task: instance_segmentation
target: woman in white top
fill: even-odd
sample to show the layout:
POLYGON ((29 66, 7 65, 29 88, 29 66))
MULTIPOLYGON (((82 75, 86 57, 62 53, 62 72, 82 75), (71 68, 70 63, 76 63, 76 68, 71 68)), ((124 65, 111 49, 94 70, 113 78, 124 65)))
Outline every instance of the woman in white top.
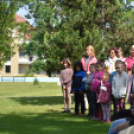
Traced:
POLYGON ((115 61, 118 59, 117 56, 116 56, 118 51, 116 47, 113 47, 109 49, 109 53, 110 55, 106 61, 105 60, 106 69, 110 74, 115 71, 116 71, 115 68, 115 61))

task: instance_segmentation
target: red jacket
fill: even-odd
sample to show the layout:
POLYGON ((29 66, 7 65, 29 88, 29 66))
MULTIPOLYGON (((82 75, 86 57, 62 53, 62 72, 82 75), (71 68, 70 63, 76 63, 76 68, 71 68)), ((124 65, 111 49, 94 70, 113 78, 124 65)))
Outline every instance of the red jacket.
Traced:
POLYGON ((110 85, 109 81, 105 82, 101 81, 100 91, 98 95, 98 98, 97 102, 100 103, 108 103, 110 99, 111 95, 111 83, 110 85))
POLYGON ((103 75, 103 71, 98 71, 100 72, 95 72, 93 75, 93 79, 91 85, 91 91, 96 92, 98 91, 101 84, 102 77, 103 75))
POLYGON ((134 60, 132 56, 128 57, 127 57, 125 61, 127 69, 127 73, 129 71, 132 71, 132 67, 134 63, 134 60))

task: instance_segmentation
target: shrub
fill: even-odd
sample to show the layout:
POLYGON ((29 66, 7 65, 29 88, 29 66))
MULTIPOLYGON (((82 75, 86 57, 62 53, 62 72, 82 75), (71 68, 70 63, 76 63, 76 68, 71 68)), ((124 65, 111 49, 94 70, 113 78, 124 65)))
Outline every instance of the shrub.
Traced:
POLYGON ((33 85, 38 85, 39 83, 38 79, 36 77, 33 82, 33 85))

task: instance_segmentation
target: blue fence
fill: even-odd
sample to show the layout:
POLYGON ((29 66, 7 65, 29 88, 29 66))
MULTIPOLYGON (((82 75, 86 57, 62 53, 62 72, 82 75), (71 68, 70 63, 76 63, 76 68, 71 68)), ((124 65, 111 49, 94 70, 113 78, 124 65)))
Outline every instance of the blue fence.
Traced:
POLYGON ((37 78, 38 81, 41 82, 59 82, 59 77, 5 77, 1 77, 0 82, 33 82, 35 78, 36 79, 37 78))

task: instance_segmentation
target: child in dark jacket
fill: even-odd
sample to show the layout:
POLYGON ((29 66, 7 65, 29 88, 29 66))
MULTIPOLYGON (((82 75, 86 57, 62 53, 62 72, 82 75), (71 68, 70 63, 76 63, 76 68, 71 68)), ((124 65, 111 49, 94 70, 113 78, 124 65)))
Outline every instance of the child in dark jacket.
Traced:
POLYGON ((104 72, 104 75, 103 73, 100 89, 100 91, 97 102, 100 103, 101 103, 102 110, 103 114, 103 120, 102 121, 106 123, 110 122, 110 104, 111 90, 111 83, 110 85, 109 80, 110 74, 108 72, 104 72))
POLYGON ((86 75, 86 74, 83 69, 82 64, 80 61, 78 61, 75 63, 74 70, 73 80, 72 89, 73 94, 74 92, 75 98, 75 113, 72 115, 78 115, 79 113, 79 109, 78 111, 79 105, 80 103, 81 105, 81 115, 84 115, 85 110, 84 99, 84 82, 83 84, 82 80, 86 75))

